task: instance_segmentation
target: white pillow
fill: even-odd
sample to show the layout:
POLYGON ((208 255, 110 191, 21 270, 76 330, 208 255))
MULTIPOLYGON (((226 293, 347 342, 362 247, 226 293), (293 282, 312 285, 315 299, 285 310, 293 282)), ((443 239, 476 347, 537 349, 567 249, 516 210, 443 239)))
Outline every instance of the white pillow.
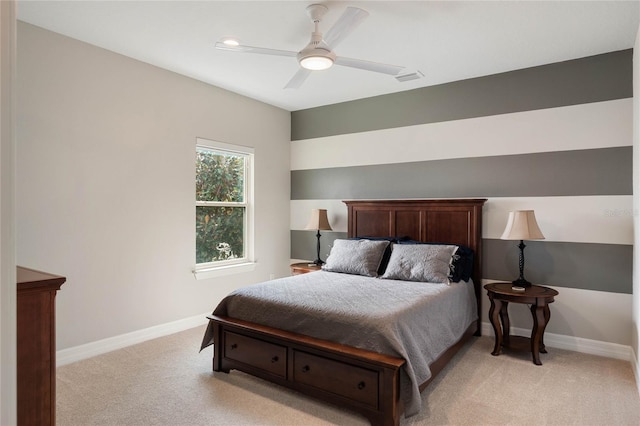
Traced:
POLYGON ((373 277, 377 276, 377 271, 380 264, 385 250, 389 243, 388 241, 358 240, 352 240, 336 239, 334 242, 327 260, 322 269, 327 271, 369 276, 373 277))
POLYGON ((393 247, 389 263, 384 274, 380 278, 410 281, 418 281, 434 283, 441 283, 450 284, 449 279, 451 275, 451 266, 453 261, 453 257, 459 247, 452 245, 400 245, 396 244, 393 247))

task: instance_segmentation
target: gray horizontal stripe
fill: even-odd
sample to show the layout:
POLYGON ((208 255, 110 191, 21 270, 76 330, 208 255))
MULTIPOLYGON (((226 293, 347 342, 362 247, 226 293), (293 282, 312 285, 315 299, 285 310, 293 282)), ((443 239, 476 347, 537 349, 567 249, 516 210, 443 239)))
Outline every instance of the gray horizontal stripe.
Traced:
MULTIPOLYGON (((297 259, 314 260, 317 256, 317 242, 316 231, 291 230, 291 259, 297 259)), ((334 240, 347 238, 347 232, 337 232, 321 231, 320 244, 321 242, 320 258, 325 261, 327 257, 334 240)))
MULTIPOLYGON (((555 286, 628 294, 632 294, 632 267, 633 245, 532 241, 525 241, 526 247, 524 251, 525 260, 524 277, 532 283, 555 286)), ((484 278, 511 281, 519 277, 519 256, 518 241, 508 241, 496 239, 483 239, 483 274, 484 278)))
MULTIPOLYGON (((536 284, 628 294, 632 294, 632 267, 633 245, 601 244, 540 241, 526 241, 524 278, 536 284)), ((496 239, 483 239, 483 275, 485 279, 512 281, 519 276, 518 262, 519 255, 518 241, 508 241, 496 239)), ((312 260, 316 258, 316 241, 315 232, 309 231, 291 230, 291 258, 312 260)), ((336 232, 323 232, 321 239, 321 258, 325 261, 335 238, 346 238, 346 233, 336 232)))
POLYGON ((624 147, 539 153, 515 155, 426 161, 420 162, 291 171, 291 200, 318 199, 353 199, 499 197, 612 195, 632 195, 632 146, 624 147))
POLYGON ((615 52, 444 84, 292 112, 291 117, 291 140, 297 140, 430 123, 557 107, 633 97, 632 76, 632 49, 615 52))

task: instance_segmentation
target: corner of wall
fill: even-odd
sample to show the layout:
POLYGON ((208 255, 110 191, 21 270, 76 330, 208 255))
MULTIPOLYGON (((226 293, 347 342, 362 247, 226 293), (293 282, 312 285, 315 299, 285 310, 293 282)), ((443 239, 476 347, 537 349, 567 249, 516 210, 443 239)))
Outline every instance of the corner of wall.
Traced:
POLYGON ((640 48, 640 26, 637 33, 634 47, 633 62, 633 199, 634 213, 633 217, 634 233, 633 287, 632 312, 632 334, 631 338, 633 355, 633 365, 636 378, 636 383, 640 392, 640 383, 637 366, 640 362, 638 356, 640 353, 639 347, 640 343, 640 252, 637 248, 640 241, 640 219, 639 215, 640 207, 640 56, 638 52, 640 48))

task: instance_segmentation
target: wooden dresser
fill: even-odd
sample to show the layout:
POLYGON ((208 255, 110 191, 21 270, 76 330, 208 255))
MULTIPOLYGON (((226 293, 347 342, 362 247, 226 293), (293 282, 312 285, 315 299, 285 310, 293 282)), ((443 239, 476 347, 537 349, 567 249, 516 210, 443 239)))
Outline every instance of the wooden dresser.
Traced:
POLYGON ((55 425, 55 419, 56 347, 55 340, 55 295, 65 281, 64 277, 17 266, 17 413, 18 425, 55 425))

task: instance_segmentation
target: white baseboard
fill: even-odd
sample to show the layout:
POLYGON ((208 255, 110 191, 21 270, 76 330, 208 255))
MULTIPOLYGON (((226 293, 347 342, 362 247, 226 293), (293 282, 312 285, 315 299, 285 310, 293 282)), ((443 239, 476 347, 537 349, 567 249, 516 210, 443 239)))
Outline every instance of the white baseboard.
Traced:
POLYGON ((638 369, 637 356, 632 347, 631 350, 632 357, 631 361, 631 365, 635 376, 636 381, 636 385, 639 393, 640 395, 640 372, 638 369))
MULTIPOLYGON (((119 349, 156 338, 165 336, 199 326, 207 323, 206 316, 209 312, 184 319, 93 342, 57 351, 56 356, 56 366, 61 366, 119 349)), ((550 333, 545 333, 545 345, 551 347, 624 360, 631 362, 640 391, 640 374, 632 348, 624 345, 550 333)), ((493 336, 493 329, 489 322, 482 322, 482 334, 486 336, 493 336)), ((531 330, 512 327, 511 334, 515 335, 530 336, 531 330)))
POLYGON ((207 313, 164 324, 159 325, 109 338, 57 351, 56 354, 56 365, 61 366, 119 349, 149 340, 168 335, 203 325, 207 323, 206 315, 211 313, 207 313))
MULTIPOLYGON (((545 332, 544 337, 545 346, 612 358, 625 360, 633 363, 634 358, 632 347, 619 344, 588 339, 571 336, 549 333, 545 332)), ((513 327, 511 327, 511 334, 521 336, 531 336, 531 330, 513 327)), ((492 325, 487 322, 482 322, 482 334, 486 336, 493 336, 494 334, 492 325)), ((637 372, 635 377, 638 378, 637 372)))

